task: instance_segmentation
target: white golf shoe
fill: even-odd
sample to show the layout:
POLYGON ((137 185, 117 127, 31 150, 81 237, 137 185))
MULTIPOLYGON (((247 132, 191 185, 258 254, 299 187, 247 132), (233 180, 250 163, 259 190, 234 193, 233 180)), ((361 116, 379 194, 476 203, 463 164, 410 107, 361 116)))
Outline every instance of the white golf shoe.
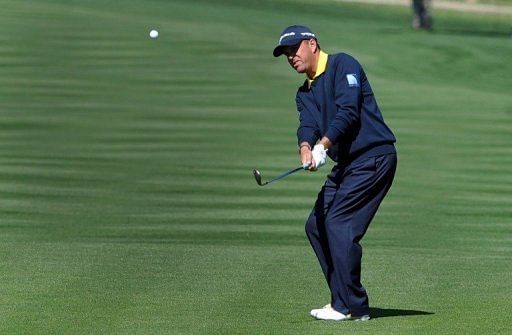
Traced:
POLYGON ((338 312, 332 308, 330 304, 329 304, 320 309, 315 309, 311 310, 310 315, 319 320, 347 321, 349 320, 362 321, 366 321, 370 319, 370 315, 365 315, 356 317, 349 314, 346 315, 342 313, 338 312))
POLYGON ((329 304, 326 305, 321 308, 317 309, 312 309, 310 312, 310 314, 311 316, 316 318, 316 315, 321 311, 325 309, 332 309, 331 305, 329 304))

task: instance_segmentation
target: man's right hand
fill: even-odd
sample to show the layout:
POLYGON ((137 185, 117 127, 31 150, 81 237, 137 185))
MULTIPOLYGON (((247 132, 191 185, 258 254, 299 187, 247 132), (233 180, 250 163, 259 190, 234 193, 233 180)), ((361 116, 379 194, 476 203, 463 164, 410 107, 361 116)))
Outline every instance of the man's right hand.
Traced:
POLYGON ((303 166, 308 166, 311 171, 312 163, 312 153, 311 146, 307 143, 306 142, 301 144, 299 153, 300 155, 300 160, 303 166))

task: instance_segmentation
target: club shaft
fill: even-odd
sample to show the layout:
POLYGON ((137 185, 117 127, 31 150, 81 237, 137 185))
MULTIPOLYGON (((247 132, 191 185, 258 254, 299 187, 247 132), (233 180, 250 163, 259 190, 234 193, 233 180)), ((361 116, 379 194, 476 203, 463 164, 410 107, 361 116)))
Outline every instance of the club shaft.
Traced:
POLYGON ((283 178, 291 174, 304 169, 304 168, 302 165, 298 167, 290 170, 268 181, 262 184, 263 185, 265 185, 283 178))

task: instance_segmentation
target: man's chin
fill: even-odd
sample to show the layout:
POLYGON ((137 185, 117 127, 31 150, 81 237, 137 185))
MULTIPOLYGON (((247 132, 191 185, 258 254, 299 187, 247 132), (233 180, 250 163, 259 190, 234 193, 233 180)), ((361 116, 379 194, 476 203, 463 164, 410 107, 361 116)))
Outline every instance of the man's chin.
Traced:
POLYGON ((305 69, 303 69, 299 67, 300 68, 293 68, 297 71, 296 72, 300 74, 305 73, 305 69))

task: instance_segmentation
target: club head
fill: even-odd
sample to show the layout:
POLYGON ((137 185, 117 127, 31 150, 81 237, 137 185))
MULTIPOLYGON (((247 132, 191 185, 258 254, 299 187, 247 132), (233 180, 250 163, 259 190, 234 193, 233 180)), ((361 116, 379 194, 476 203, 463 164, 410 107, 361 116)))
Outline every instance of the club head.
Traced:
POLYGON ((262 186, 261 179, 261 174, 258 170, 254 169, 253 172, 255 179, 258 185, 262 186))

